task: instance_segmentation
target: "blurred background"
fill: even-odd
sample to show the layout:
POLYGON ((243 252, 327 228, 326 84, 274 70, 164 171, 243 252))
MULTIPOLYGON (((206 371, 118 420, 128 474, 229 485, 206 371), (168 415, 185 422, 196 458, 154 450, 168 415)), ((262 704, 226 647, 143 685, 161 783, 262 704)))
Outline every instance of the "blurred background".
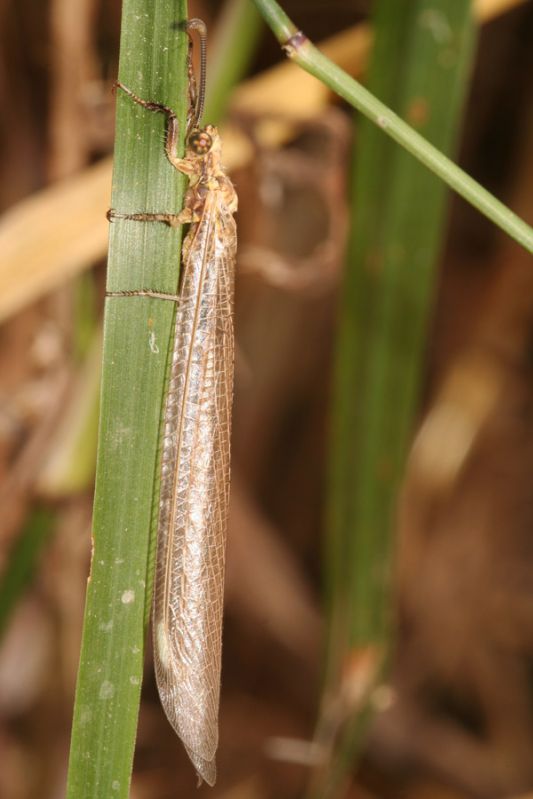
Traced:
MULTIPOLYGON (((246 55, 226 113, 228 164, 240 197, 232 504, 229 530, 218 783, 196 790, 193 770, 160 709, 148 652, 131 793, 134 799, 201 796, 248 799, 331 796, 447 799, 533 796, 533 439, 532 394, 533 264, 529 255, 459 198, 444 195, 438 180, 414 173, 410 158, 382 140, 327 91, 300 84, 269 31, 250 15, 246 55)), ((114 116, 111 86, 118 69, 121 3, 92 0, 4 1, 0 6, 0 134, 0 798, 49 799, 64 796, 71 718, 90 553, 91 508, 96 449, 100 347, 114 116)), ((474 3, 474 20, 447 20, 427 3, 383 0, 286 0, 283 7, 310 38, 435 142, 446 128, 445 146, 467 171, 526 220, 533 219, 532 2, 513 0, 474 3), (459 65, 452 77, 429 79, 427 38, 439 49, 440 67, 459 65)), ((242 2, 190 2, 190 13, 207 21, 211 43, 242 2)))

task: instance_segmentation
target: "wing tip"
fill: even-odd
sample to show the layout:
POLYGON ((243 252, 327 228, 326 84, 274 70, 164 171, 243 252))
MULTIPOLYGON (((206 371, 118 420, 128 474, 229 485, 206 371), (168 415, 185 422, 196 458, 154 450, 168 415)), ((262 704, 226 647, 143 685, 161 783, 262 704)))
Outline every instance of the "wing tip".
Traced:
POLYGON ((215 786, 217 774, 215 758, 209 760, 202 757, 190 749, 185 747, 190 760, 196 771, 198 779, 198 787, 201 787, 202 782, 206 782, 211 787, 215 786))

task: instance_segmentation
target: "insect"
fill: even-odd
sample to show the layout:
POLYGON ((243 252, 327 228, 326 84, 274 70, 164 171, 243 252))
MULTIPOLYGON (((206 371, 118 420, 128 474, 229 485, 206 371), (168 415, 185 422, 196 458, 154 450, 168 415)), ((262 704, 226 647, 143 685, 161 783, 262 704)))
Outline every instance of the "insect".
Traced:
MULTIPOLYGON (((218 743, 218 724, 225 545, 229 496, 231 411, 233 388, 233 302, 236 249, 236 192, 221 164, 221 142, 217 129, 210 125, 200 128, 205 80, 205 25, 199 20, 190 20, 186 27, 200 32, 202 63, 199 93, 192 92, 185 158, 177 157, 178 125, 175 113, 165 105, 141 99, 122 83, 116 85, 136 103, 149 110, 167 115, 165 149, 170 165, 190 178, 183 209, 179 214, 109 212, 109 218, 148 222, 163 222, 173 226, 190 224, 182 249, 182 276, 176 316, 169 384, 164 411, 156 566, 152 617, 156 679, 162 705, 170 723, 182 741, 200 779, 213 786, 216 778, 215 755, 218 743)), ((146 290, 115 295, 139 295, 168 298, 160 292, 146 290)))

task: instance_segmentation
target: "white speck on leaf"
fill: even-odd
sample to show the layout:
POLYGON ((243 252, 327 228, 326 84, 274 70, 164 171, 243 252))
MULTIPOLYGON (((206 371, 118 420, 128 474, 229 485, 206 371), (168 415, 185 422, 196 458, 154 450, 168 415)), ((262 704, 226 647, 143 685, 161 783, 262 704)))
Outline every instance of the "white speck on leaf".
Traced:
POLYGON ((91 720, 92 716, 92 712, 91 708, 85 708, 81 711, 80 716, 80 725, 84 725, 88 724, 91 720))
POLYGON ((125 591, 124 591, 121 597, 121 600, 123 604, 130 604, 134 602, 135 598, 135 593, 133 589, 129 589, 125 591))
POLYGON ((113 697, 115 690, 114 686, 111 682, 106 680, 101 685, 99 694, 99 698, 103 700, 111 699, 113 697))
POLYGON ((160 350, 156 342, 156 336, 154 331, 150 331, 149 338, 149 347, 151 352, 155 354, 158 354, 160 350))
POLYGON ((432 9, 427 9, 420 14, 419 21, 420 26, 430 31, 435 41, 440 44, 449 42, 452 36, 452 30, 446 16, 440 11, 432 9))
POLYGON ((99 627, 100 631, 105 632, 110 632, 113 628, 113 621, 112 619, 107 622, 104 622, 100 623, 99 627))

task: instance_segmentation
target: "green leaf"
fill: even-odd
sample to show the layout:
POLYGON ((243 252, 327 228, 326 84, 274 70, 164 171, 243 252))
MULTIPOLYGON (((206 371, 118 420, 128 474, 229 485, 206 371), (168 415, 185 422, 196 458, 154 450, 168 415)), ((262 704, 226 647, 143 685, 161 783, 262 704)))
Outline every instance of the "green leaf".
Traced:
MULTIPOLYGON (((420 376, 427 339, 427 318, 432 306, 433 288, 445 222, 446 186, 366 120, 361 120, 354 155, 353 184, 353 221, 339 332, 335 417, 336 425, 334 467, 338 477, 332 481, 339 495, 332 499, 333 528, 344 542, 336 556, 357 617, 351 619, 349 640, 353 643, 364 642, 385 624, 387 597, 382 588, 388 579, 387 563, 394 503, 418 402, 420 376), (347 558, 346 545, 350 546, 353 556, 347 558), (357 577, 351 572, 357 559, 357 577), (369 559, 365 568, 360 559, 369 559)), ((402 117, 411 118, 428 139, 446 153, 453 150, 472 61, 473 28, 468 5, 451 6, 444 0, 415 0, 400 10, 391 0, 381 0, 376 19, 376 42, 368 82, 402 117)))
MULTIPOLYGON (((159 425, 174 311, 174 303, 145 297, 110 297, 106 303, 99 443, 93 523, 93 554, 88 589, 73 724, 67 793, 68 799, 128 797, 141 687, 146 623, 150 600, 150 533, 157 476, 159 425)), ((187 18, 186 0, 124 0, 119 77, 122 82, 142 98, 170 105, 177 113, 183 139, 188 99, 186 60, 189 40, 181 25, 187 18)), ((163 146, 165 117, 135 105, 128 97, 118 91, 115 160, 112 199, 113 208, 121 212, 180 211, 185 181, 166 160, 163 146)), ((111 225, 107 288, 114 292, 150 289, 175 295, 178 284, 181 233, 162 224, 117 220, 111 225)))
MULTIPOLYGON (((375 652, 375 672, 368 675, 368 691, 378 681, 391 641, 391 568, 396 502, 418 404, 438 259, 446 221, 447 186, 364 118, 357 127, 353 172, 353 215, 346 276, 341 304, 334 398, 328 538, 329 629, 327 691, 337 693, 351 653, 375 652)), ((376 40, 368 80, 370 88, 444 153, 453 151, 472 62, 474 31, 468 4, 450 4, 444 0, 414 0, 400 9, 395 0, 380 0, 375 21, 376 40)), ((337 759, 318 794, 325 797, 350 763, 369 719, 369 706, 363 702, 353 713, 337 746, 337 759)))

